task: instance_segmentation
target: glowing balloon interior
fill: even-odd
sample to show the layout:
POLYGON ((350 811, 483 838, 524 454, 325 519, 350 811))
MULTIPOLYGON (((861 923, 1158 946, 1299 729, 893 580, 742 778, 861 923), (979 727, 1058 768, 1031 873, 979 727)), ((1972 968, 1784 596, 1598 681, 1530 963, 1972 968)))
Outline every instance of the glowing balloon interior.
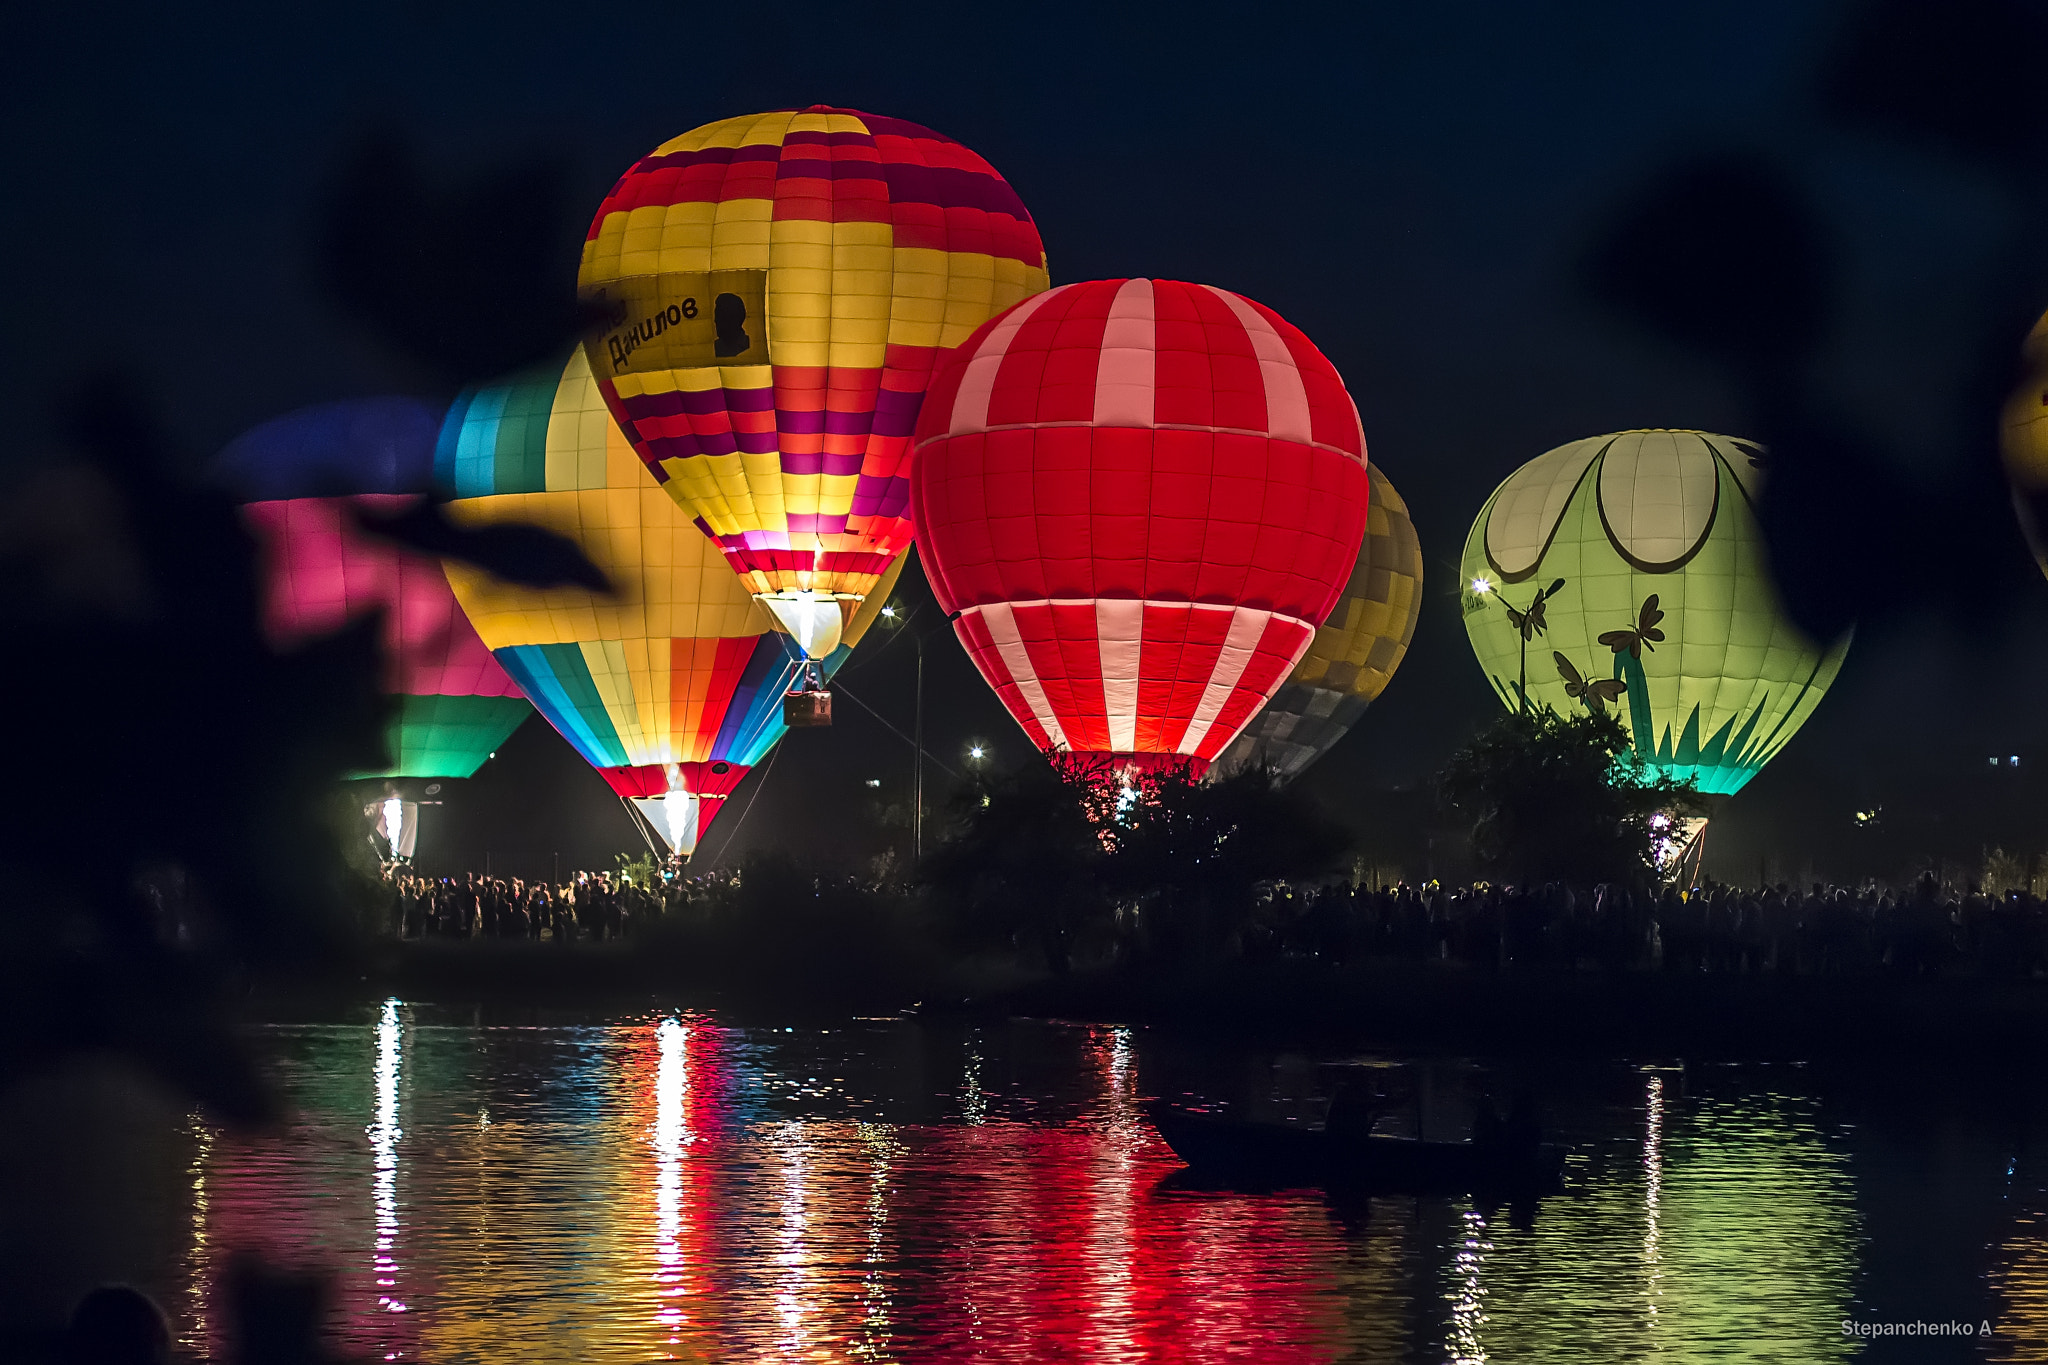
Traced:
POLYGON ((1471 529, 1461 564, 1461 607, 1472 647, 1502 703, 1515 709, 1524 674, 1529 702, 1559 710, 1614 707, 1630 731, 1638 758, 1713 795, 1734 794, 1779 752, 1814 710, 1839 671, 1849 640, 1820 648, 1798 631, 1778 604, 1753 506, 1762 478, 1763 451, 1749 441, 1693 431, 1650 430, 1596 437, 1561 446, 1524 465, 1495 491, 1471 529))

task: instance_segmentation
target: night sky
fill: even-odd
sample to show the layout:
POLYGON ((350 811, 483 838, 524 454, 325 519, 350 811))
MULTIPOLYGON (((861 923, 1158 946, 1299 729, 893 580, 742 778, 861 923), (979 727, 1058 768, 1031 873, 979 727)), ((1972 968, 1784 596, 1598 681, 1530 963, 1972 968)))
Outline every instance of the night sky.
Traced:
MULTIPOLYGON (((1299 325, 1338 365, 1358 402, 1372 455, 1412 506, 1432 579, 1409 661, 1358 729, 1306 780, 1355 819, 1372 791, 1425 778, 1494 706, 1456 617, 1456 561, 1466 527, 1491 489, 1519 464, 1568 439, 1641 425, 1742 432, 1742 403, 1717 372, 1602 313, 1577 288, 1576 264, 1630 195, 1675 158, 1723 148, 1763 148, 1791 175, 1828 222, 1844 309, 1821 379, 1833 403, 1894 452, 1903 488, 1939 488, 1966 454, 1953 403, 1995 260, 2016 227, 2000 188, 1968 167, 1859 136, 1822 117, 1812 90, 1846 7, 1776 1, 1706 5, 1448 3, 1263 12, 1259 7, 445 6, 422 18, 409 6, 14 7, 0 45, 7 170, 0 233, 12 245, 4 339, 10 463, 47 458, 53 396, 109 366, 141 374, 195 463, 256 422, 311 402, 420 387, 323 293, 310 259, 319 203, 350 151, 374 130, 393 130, 435 176, 458 180, 536 156, 562 166, 573 192, 560 228, 564 291, 589 214, 618 172, 662 140, 712 119, 779 106, 828 102, 917 120, 973 146, 1011 181, 1039 222, 1055 283, 1134 274, 1201 280, 1251 295, 1299 325)), ((1709 856, 1734 876, 1907 774, 1960 783, 1992 753, 2041 756, 2048 599, 2009 518, 1987 517, 1981 534, 2011 543, 1989 612, 1967 620, 1936 604, 1866 625, 1833 693, 1791 746, 1727 811, 1709 856)), ((632 838, 602 784, 536 719, 436 816, 449 858, 544 870, 552 853, 587 862, 632 838)), ((834 731, 792 735, 732 851, 772 840, 825 850, 906 780, 909 751, 843 693, 834 731)), ((956 768, 971 736, 1013 761, 1027 745, 944 630, 929 639, 929 748, 956 768)), ((912 649, 873 639, 843 678, 852 695, 909 729, 912 649)), ((1871 556, 1937 559, 1907 499, 1860 540, 1871 556)), ((706 842, 716 852, 755 789, 748 784, 706 842)), ((1858 592, 1859 565, 1841 564, 1843 592, 1858 592)))

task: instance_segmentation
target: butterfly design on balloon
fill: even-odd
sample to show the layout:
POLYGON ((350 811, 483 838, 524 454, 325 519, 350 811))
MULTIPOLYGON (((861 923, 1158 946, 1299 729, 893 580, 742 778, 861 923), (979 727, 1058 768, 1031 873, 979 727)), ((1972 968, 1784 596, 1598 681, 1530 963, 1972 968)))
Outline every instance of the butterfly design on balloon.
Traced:
POLYGON ((1625 694, 1626 684, 1620 678, 1594 679, 1582 675, 1561 651, 1554 651, 1553 656, 1567 696, 1584 702, 1592 713, 1604 715, 1607 703, 1619 700, 1625 694))
POLYGON ((1602 632, 1597 638, 1599 643, 1606 645, 1617 655, 1626 652, 1634 659, 1639 661, 1645 648, 1654 651, 1654 645, 1665 640, 1665 633, 1657 627, 1666 614, 1659 608, 1659 596, 1653 593, 1641 604, 1635 627, 1602 632))

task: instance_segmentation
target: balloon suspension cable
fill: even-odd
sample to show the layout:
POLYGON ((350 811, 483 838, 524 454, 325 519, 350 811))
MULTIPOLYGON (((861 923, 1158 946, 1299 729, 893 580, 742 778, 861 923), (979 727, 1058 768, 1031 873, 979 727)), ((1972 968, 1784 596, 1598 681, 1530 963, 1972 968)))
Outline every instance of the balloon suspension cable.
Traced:
MULTIPOLYGON (((892 734, 915 750, 921 749, 914 740, 905 735, 870 706, 848 690, 843 681, 836 681, 835 690, 861 706, 892 734)), ((956 780, 960 780, 960 774, 925 748, 922 752, 927 759, 956 780)))
POLYGON ((1663 884, 1687 894, 1698 884, 1703 871, 1703 855, 1705 835, 1710 821, 1702 819, 1673 856, 1662 876, 1663 884), (1688 875, 1688 864, 1692 869, 1688 875))
POLYGON ((1703 873, 1704 841, 1710 822, 1702 821, 1678 859, 1678 866, 1681 873, 1687 861, 1691 861, 1694 869, 1687 887, 1698 884, 1703 873))
POLYGON ((899 639, 910 633, 910 628, 924 609, 920 606, 909 611, 895 627, 886 632, 886 637, 870 651, 861 651, 841 666, 840 675, 856 670, 882 656, 899 639))
POLYGON ((648 846, 650 853, 660 859, 666 859, 673 856, 673 851, 666 847, 665 841, 658 841, 657 835, 648 819, 634 806, 630 798, 621 796, 620 800, 639 833, 648 846))
POLYGON ((762 768, 760 778, 738 820, 730 827, 717 856, 708 860, 705 866, 714 868, 720 864, 738 833, 745 823, 766 784, 781 751, 779 743, 771 750, 768 763, 762 768))

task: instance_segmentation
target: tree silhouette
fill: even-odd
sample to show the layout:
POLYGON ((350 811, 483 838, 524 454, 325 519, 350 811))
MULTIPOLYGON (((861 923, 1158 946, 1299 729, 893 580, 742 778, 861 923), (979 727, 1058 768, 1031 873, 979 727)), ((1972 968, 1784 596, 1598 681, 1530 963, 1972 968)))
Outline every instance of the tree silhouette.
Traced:
POLYGON ((1660 812, 1705 813, 1693 784, 1650 775, 1633 753, 1627 728, 1602 710, 1567 717, 1545 707, 1500 716, 1453 757, 1438 779, 1441 798, 1471 821, 1475 856, 1488 872, 1524 883, 1545 882, 1647 884, 1656 871, 1649 818, 1660 812))

